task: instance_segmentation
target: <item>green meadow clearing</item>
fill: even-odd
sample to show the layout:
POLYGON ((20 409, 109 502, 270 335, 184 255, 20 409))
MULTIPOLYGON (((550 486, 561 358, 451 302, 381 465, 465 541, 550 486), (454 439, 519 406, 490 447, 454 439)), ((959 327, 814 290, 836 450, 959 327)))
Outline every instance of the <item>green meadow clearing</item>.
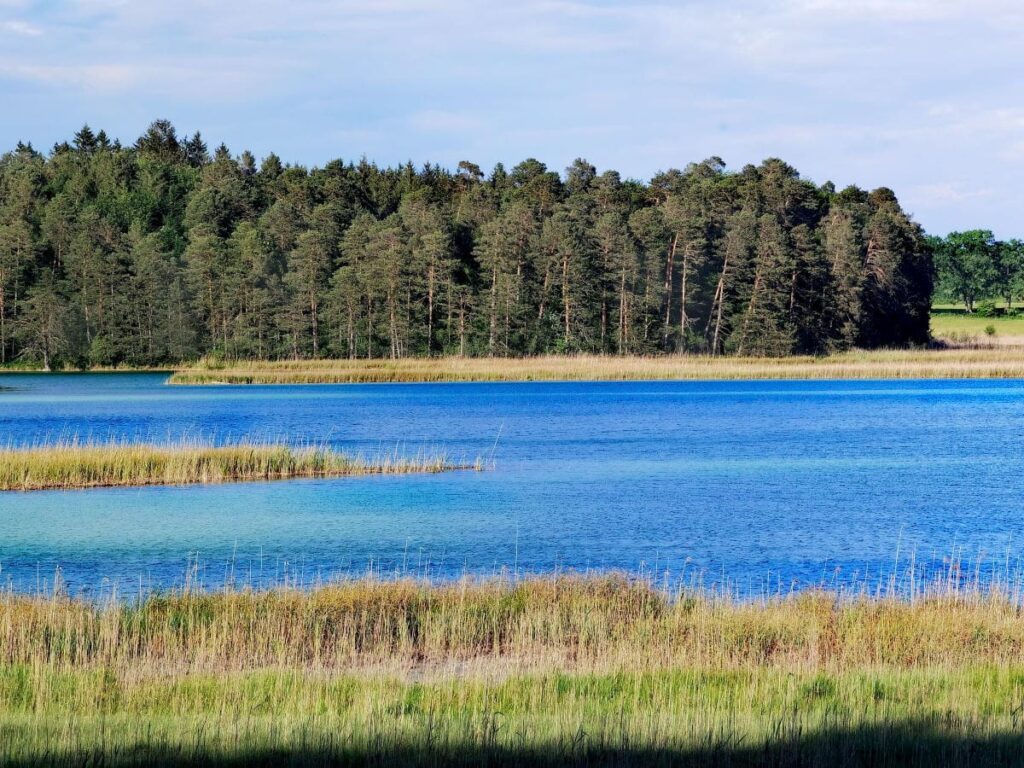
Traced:
POLYGON ((967 313, 962 305, 940 304, 933 307, 931 318, 931 331, 933 336, 939 338, 955 338, 959 336, 975 336, 982 340, 998 340, 1007 337, 1019 337, 1020 343, 1024 344, 1024 310, 1021 314, 1003 315, 986 317, 976 313, 967 313), (995 334, 989 333, 990 328, 995 334))

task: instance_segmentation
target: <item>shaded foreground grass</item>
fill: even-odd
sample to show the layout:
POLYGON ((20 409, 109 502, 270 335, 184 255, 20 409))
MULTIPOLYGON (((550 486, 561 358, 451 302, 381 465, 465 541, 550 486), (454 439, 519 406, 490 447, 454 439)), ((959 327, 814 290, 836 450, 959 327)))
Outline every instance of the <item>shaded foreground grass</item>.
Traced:
POLYGON ((28 448, 0 449, 0 491, 21 491, 99 487, 191 484, 377 474, 396 474, 438 472, 459 469, 481 468, 481 464, 456 464, 441 455, 410 458, 384 455, 376 459, 366 459, 316 447, 299 448, 267 443, 250 443, 216 446, 188 443, 157 445, 124 442, 102 443, 71 442, 28 448))
POLYGON ((355 582, 304 592, 189 594, 151 598, 139 604, 94 605, 62 598, 36 599, 7 596, 0 601, 0 765, 277 765, 502 765, 647 764, 752 765, 1000 765, 1024 762, 1021 704, 1024 699, 1024 618, 1014 602, 995 592, 945 590, 910 601, 809 594, 759 603, 738 603, 710 596, 671 595, 623 578, 559 578, 510 583, 355 582))
POLYGON ((749 358, 697 356, 624 357, 604 356, 547 356, 524 358, 446 358, 383 360, 314 360, 222 363, 203 363, 176 371, 168 381, 173 384, 322 384, 335 383, 584 380, 853 379, 950 378, 1024 378, 1024 348, 1004 348, 856 351, 823 357, 749 358))

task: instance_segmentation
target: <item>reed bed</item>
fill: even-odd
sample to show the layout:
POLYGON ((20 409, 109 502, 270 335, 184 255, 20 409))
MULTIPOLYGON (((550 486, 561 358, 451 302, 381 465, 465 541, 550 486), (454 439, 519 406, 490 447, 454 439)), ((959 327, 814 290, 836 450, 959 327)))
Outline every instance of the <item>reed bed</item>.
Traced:
POLYGON ((104 487, 199 484, 379 474, 433 473, 461 469, 481 469, 481 461, 470 464, 452 462, 443 455, 404 458, 397 455, 383 455, 374 459, 348 455, 320 447, 298 447, 268 443, 246 443, 216 446, 188 442, 166 445, 125 442, 104 443, 68 441, 50 445, 0 450, 0 491, 23 491, 104 487))
POLYGON ((175 371, 168 383, 181 385, 222 384, 303 384, 581 380, 725 380, 748 379, 916 379, 939 378, 1024 378, 1024 348, 995 347, 915 350, 855 351, 822 357, 750 358, 700 356, 696 355, 625 357, 588 355, 515 358, 465 358, 455 357, 384 360, 299 360, 225 363, 206 361, 175 371))
POLYGON ((626 577, 564 577, 452 583, 353 581, 309 591, 186 593, 98 605, 62 597, 32 598, 8 594, 0 599, 0 763, 7 765, 287 764, 298 765, 651 765, 931 765, 1012 764, 1024 755, 1020 702, 1024 696, 1024 619, 1016 601, 997 589, 937 588, 911 601, 818 592, 757 602, 738 602, 710 594, 671 593, 626 577))
POLYGON ((909 599, 812 591, 779 598, 739 601, 712 592, 670 593, 645 581, 619 576, 559 576, 547 578, 495 579, 435 583, 412 579, 355 579, 313 589, 186 591, 125 601, 111 599, 98 603, 58 596, 35 598, 6 592, 0 600, 0 663, 158 670, 242 671, 270 667, 326 672, 377 668, 401 673, 443 668, 455 662, 498 662, 520 668, 594 670, 693 667, 744 669, 767 666, 795 670, 839 670, 860 667, 949 667, 970 663, 1005 664, 1024 661, 1024 619, 1018 602, 994 588, 959 589, 944 582, 909 599))

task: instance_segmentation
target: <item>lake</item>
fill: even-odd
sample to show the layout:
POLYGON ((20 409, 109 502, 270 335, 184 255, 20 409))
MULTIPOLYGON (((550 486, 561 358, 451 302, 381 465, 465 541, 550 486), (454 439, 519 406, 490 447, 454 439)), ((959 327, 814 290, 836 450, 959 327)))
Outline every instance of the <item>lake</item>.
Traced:
POLYGON ((875 582, 915 561, 939 568, 949 555, 981 560, 984 568, 1016 568, 1022 541, 1024 381, 812 381, 449 384, 170 388, 161 374, 0 375, 0 443, 22 445, 65 439, 288 439, 370 454, 443 450, 453 458, 495 458, 492 471, 419 476, 349 478, 245 484, 0 494, 0 583, 24 592, 50 587, 56 573, 73 594, 102 594, 116 586, 120 593, 180 586, 188 578, 212 589, 229 580, 260 585, 289 581, 303 585, 344 575, 408 573, 433 578, 508 572, 533 573, 575 569, 620 569, 730 586, 743 594, 819 584, 875 582))

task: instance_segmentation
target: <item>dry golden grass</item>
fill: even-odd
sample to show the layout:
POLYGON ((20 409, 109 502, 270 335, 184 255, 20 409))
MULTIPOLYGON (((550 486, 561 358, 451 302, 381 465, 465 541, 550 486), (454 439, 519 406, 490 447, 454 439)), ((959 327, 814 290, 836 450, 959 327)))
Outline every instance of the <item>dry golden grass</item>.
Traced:
POLYGON ((795 671, 935 667, 1024 662, 1024 617, 1016 603, 997 591, 926 591, 913 600, 813 592, 753 602, 706 594, 667 593, 644 582, 613 575, 456 582, 438 585, 415 580, 358 580, 307 590, 196 592, 151 597, 136 605, 114 601, 98 604, 60 597, 36 598, 7 594, 0 598, 0 661, 10 664, 47 665, 65 669, 96 667, 123 670, 227 672, 269 667, 321 672, 385 669, 402 673, 442 672, 455 663, 505 669, 648 670, 668 668, 751 669, 774 667, 795 671))
POLYGON ((197 484, 377 474, 431 473, 459 469, 481 469, 481 463, 459 464, 450 461, 443 455, 406 458, 385 455, 375 459, 347 455, 316 447, 297 448, 267 443, 247 443, 219 446, 190 443, 159 445, 124 442, 88 443, 71 441, 56 444, 27 448, 0 449, 0 491, 22 491, 102 487, 197 484))
POLYGON ((296 360, 267 362, 203 363, 176 371, 169 380, 171 384, 323 384, 334 383, 585 380, 725 380, 748 379, 876 379, 975 378, 1024 378, 1024 348, 1005 348, 994 345, 990 348, 952 348, 946 349, 857 351, 821 357, 753 358, 695 356, 620 357, 610 356, 547 356, 524 358, 424 358, 389 360, 296 360))

